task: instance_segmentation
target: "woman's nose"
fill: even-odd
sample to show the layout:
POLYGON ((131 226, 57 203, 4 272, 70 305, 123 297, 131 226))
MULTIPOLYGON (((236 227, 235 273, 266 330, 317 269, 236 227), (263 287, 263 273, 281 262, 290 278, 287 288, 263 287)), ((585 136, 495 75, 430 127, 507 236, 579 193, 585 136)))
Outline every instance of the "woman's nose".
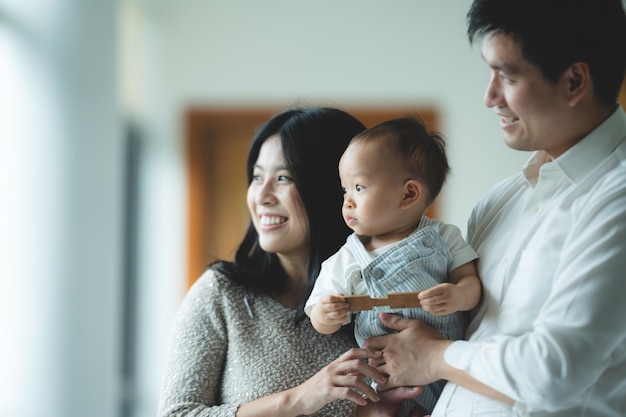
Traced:
POLYGON ((274 204, 277 200, 274 191, 273 185, 271 181, 266 181, 261 184, 259 184, 256 190, 256 197, 255 199, 257 204, 262 205, 269 205, 274 204))

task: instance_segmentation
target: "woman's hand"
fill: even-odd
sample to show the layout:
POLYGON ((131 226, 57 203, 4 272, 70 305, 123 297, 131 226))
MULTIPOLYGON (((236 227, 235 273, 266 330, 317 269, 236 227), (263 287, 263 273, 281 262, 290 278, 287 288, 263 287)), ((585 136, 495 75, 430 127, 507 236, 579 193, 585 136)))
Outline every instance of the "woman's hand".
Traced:
POLYGON ((287 409, 291 405, 297 409, 299 414, 311 414, 317 411, 327 404, 338 399, 347 399, 359 405, 364 406, 368 404, 368 399, 377 403, 381 398, 363 378, 369 377, 380 384, 385 383, 387 379, 384 374, 368 364, 367 360, 380 358, 380 352, 370 351, 363 349, 352 348, 328 365, 302 384, 289 390, 287 409))

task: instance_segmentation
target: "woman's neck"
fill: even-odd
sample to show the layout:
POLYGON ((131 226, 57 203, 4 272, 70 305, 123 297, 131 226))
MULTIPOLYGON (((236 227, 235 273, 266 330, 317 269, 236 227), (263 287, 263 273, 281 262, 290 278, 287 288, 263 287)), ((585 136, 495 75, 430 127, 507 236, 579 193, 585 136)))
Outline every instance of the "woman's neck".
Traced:
POLYGON ((287 307, 296 308, 300 305, 302 298, 307 288, 308 282, 307 276, 308 272, 308 259, 295 259, 279 255, 280 262, 286 275, 286 281, 284 290, 282 292, 271 294, 272 298, 278 301, 287 307))

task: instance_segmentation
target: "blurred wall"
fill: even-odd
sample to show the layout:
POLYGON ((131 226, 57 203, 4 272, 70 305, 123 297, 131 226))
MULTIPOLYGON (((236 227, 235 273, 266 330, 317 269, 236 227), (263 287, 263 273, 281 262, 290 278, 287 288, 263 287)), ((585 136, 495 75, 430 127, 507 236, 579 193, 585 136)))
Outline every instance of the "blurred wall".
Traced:
POLYGON ((496 116, 483 106, 482 97, 490 73, 480 57, 480 43, 471 48, 465 34, 465 14, 471 2, 467 0, 398 0, 383 2, 379 0, 315 1, 268 0, 263 2, 182 0, 164 3, 162 8, 164 73, 167 78, 168 103, 172 134, 181 136, 181 113, 191 105, 290 105, 296 103, 328 104, 342 106, 432 106, 441 114, 441 129, 449 140, 449 151, 453 173, 444 194, 443 216, 448 221, 464 227, 467 216, 477 198, 494 180, 515 171, 525 155, 508 150, 503 143, 496 116))
POLYGON ((122 171, 123 151, 118 97, 117 60, 117 6, 115 2, 89 2, 62 0, 1 0, 0 8, 0 194, 0 334, 0 415, 16 417, 46 416, 57 417, 118 417, 121 386, 119 367, 121 275, 122 267, 122 171))

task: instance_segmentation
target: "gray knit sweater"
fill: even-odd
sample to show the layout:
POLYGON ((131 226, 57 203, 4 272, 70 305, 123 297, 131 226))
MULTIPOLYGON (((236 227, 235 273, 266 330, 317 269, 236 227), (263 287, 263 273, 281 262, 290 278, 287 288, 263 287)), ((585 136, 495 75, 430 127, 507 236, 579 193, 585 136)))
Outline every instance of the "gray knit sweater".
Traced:
MULTIPOLYGON (((178 311, 174 325, 169 355, 159 409, 159 416, 234 417, 238 405, 299 385, 341 354, 355 345, 349 333, 343 332, 332 335, 322 335, 315 331, 307 317, 299 324, 294 323, 295 310, 288 308, 266 295, 258 294, 244 302, 245 290, 218 273, 209 269, 191 288, 178 311)), ((352 404, 345 399, 330 404, 313 415, 339 417, 352 415, 352 404)))

